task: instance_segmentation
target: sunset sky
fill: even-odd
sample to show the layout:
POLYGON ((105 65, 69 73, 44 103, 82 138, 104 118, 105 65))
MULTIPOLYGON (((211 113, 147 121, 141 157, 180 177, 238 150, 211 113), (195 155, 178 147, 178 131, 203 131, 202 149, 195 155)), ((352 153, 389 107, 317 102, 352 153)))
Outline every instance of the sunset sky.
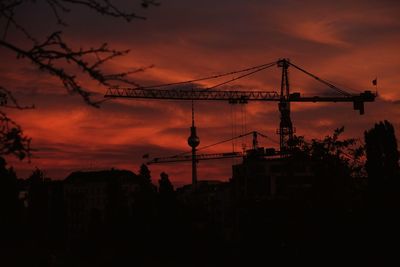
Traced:
MULTIPOLYGON (((128 55, 112 61, 105 68, 112 72, 120 72, 151 65, 155 67, 131 77, 143 86, 194 79, 271 62, 281 58, 288 58, 297 65, 352 92, 376 89, 371 82, 377 76, 379 96, 376 102, 366 104, 365 115, 361 116, 353 109, 351 103, 292 103, 292 119, 298 135, 303 135, 308 139, 324 137, 338 127, 345 126, 345 136, 363 139, 363 132, 373 126, 375 122, 386 119, 393 123, 399 138, 400 126, 400 2, 392 0, 346 1, 245 0, 211 1, 160 0, 161 6, 142 9, 139 4, 129 5, 140 15, 147 16, 147 20, 134 20, 130 22, 103 16, 85 8, 75 8, 64 17, 69 27, 58 26, 48 7, 38 4, 25 5, 17 15, 27 28, 42 38, 61 28, 68 41, 76 47, 93 47, 106 42, 113 48, 131 50, 128 55)), ((155 157, 172 155, 189 150, 187 143, 191 118, 189 102, 127 99, 107 101, 98 109, 86 105, 78 95, 69 95, 56 79, 35 69, 26 59, 16 59, 15 55, 0 46, 0 84, 13 91, 23 105, 36 104, 33 110, 10 110, 6 111, 24 128, 24 133, 32 138, 33 156, 30 163, 7 157, 9 163, 15 167, 19 176, 24 179, 36 166, 44 170, 53 179, 63 179, 72 171, 94 169, 124 168, 137 172, 145 154, 155 157)), ((230 138, 235 127, 237 136, 242 133, 245 115, 247 131, 257 130, 277 141, 276 129, 280 120, 276 102, 250 103, 244 107, 233 107, 223 102, 197 102, 195 106, 197 127, 202 146, 230 138), (236 116, 236 123, 231 119, 236 116)), ((280 69, 272 68, 231 84, 232 88, 243 90, 279 90, 280 69)), ((199 179, 230 179, 232 160, 199 162, 199 179)), ((154 181, 158 181, 160 171, 166 171, 176 185, 190 181, 190 163, 180 164, 150 165, 154 181)), ((326 87, 290 68, 291 91, 307 94, 326 95, 326 87)), ((107 89, 82 77, 81 82, 101 100, 107 89)), ((232 142, 203 152, 232 152, 232 142)), ((260 145, 275 148, 277 143, 267 139, 260 139, 260 145)), ((19 34, 9 33, 8 38, 25 46, 19 34)), ((241 139, 236 144, 236 150, 241 150, 241 139)), ((202 84, 208 86, 222 80, 202 84)), ((124 5, 128 1, 115 1, 124 5)))

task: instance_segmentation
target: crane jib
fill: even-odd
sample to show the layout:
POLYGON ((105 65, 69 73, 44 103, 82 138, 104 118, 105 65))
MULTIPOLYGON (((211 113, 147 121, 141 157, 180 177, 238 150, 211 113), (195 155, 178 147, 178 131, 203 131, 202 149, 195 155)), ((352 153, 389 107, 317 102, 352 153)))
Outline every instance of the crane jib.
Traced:
POLYGON ((109 88, 105 96, 108 98, 130 98, 153 99, 176 100, 212 100, 245 103, 249 101, 276 101, 299 102, 352 102, 356 103, 373 102, 376 96, 370 91, 366 91, 362 93, 345 96, 303 96, 299 93, 292 93, 287 97, 281 97, 281 95, 275 91, 240 91, 236 90, 232 91, 222 91, 201 89, 191 90, 173 89, 169 90, 163 89, 142 89, 120 88, 109 88))

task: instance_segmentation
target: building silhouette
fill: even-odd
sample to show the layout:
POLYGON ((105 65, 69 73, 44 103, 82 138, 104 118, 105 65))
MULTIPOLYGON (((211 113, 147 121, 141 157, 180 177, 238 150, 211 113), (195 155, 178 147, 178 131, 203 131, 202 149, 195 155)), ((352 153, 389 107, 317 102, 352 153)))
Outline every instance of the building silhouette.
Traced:
POLYGON ((143 178, 130 171, 110 169, 112 170, 79 172, 72 172, 64 181, 64 199, 66 222, 66 228, 68 239, 70 240, 88 237, 94 228, 100 229, 107 226, 112 220, 116 212, 127 217, 132 216, 133 208, 138 192, 143 184, 143 178))
POLYGON ((244 158, 242 163, 238 164, 232 166, 232 175, 231 184, 234 196, 234 199, 268 199, 292 197, 298 194, 304 193, 312 187, 312 183, 316 174, 313 169, 315 164, 308 157, 281 157, 275 154, 273 150, 261 147, 254 150, 249 150, 244 158))

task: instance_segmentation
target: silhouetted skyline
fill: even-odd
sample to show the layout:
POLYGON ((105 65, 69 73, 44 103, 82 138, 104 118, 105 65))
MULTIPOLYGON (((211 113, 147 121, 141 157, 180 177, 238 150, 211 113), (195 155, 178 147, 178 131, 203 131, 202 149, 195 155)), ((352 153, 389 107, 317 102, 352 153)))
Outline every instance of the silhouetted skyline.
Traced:
POLYGON ((393 127, 390 122, 384 120, 365 132, 365 156, 355 150, 355 139, 343 138, 343 128, 337 129, 330 135, 319 141, 307 142, 300 138, 295 138, 290 155, 271 158, 269 152, 261 147, 249 150, 240 163, 233 166, 231 179, 227 182, 200 179, 196 184, 175 188, 171 185, 169 175, 163 172, 159 177, 153 175, 146 165, 141 165, 137 172, 113 169, 98 171, 73 172, 61 182, 47 179, 43 171, 36 169, 27 180, 17 179, 13 170, 0 157, 0 206, 2 211, 0 249, 3 263, 12 266, 107 266, 111 264, 115 266, 247 266, 257 264, 328 262, 383 263, 397 261, 397 246, 393 245, 400 235, 397 211, 399 207, 400 177, 399 154, 393 127), (366 163, 359 162, 360 157, 366 157, 366 163))

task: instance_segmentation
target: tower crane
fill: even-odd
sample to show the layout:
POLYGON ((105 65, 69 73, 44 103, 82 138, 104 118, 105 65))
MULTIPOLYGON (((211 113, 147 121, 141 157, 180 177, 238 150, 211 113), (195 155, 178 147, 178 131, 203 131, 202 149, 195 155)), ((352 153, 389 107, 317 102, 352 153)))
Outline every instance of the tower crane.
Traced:
MULTIPOLYGON (((283 152, 290 150, 290 141, 293 137, 293 126, 290 114, 290 102, 352 102, 354 110, 358 110, 361 115, 364 114, 364 102, 374 102, 376 95, 370 91, 365 91, 358 94, 351 94, 327 81, 324 80, 296 65, 292 63, 287 59, 281 59, 275 62, 263 65, 249 74, 263 70, 272 66, 277 66, 282 68, 280 92, 274 91, 248 91, 230 90, 226 91, 220 90, 214 90, 214 88, 246 76, 243 75, 209 88, 195 88, 192 86, 191 90, 179 88, 161 88, 167 86, 191 83, 207 79, 205 78, 184 82, 138 88, 122 88, 118 87, 108 88, 104 97, 109 98, 125 98, 148 99, 171 100, 180 100, 227 101, 231 103, 246 103, 250 101, 268 101, 279 102, 278 107, 280 114, 280 123, 278 132, 280 136, 280 150, 283 152), (290 93, 289 75, 288 70, 290 66, 313 78, 339 93, 339 96, 303 96, 298 92, 290 93)), ((208 77, 209 79, 218 77, 216 76, 208 77)), ((234 73, 242 72, 242 70, 241 70, 234 73)), ((226 76, 225 74, 217 76, 226 76)))
POLYGON ((208 160, 225 159, 231 158, 260 157, 274 157, 278 156, 277 152, 272 148, 268 149, 260 148, 258 146, 258 136, 270 139, 269 137, 256 131, 249 132, 235 137, 196 149, 199 143, 199 139, 196 134, 192 124, 191 130, 191 134, 188 139, 188 143, 192 148, 191 155, 187 152, 172 156, 166 157, 157 157, 147 162, 148 165, 152 164, 169 163, 185 162, 192 161, 192 185, 197 185, 197 165, 198 161, 208 160), (212 147, 224 143, 237 139, 245 137, 251 135, 252 135, 252 149, 247 151, 239 152, 212 153, 210 154, 196 154, 197 151, 212 147))
MULTIPOLYGON (((243 152, 237 152, 233 151, 233 152, 218 153, 204 154, 196 154, 195 159, 196 161, 209 160, 222 159, 243 157, 247 155, 243 152)), ((181 162, 192 161, 193 159, 192 155, 189 155, 190 152, 186 152, 184 153, 167 157, 156 157, 146 163, 149 164, 168 163, 181 162)), ((268 137, 256 131, 253 131, 248 133, 242 134, 232 138, 218 142, 214 144, 205 146, 198 149, 196 151, 202 150, 211 147, 237 139, 252 135, 252 151, 257 151, 258 147, 258 135, 263 137, 268 138, 268 137)), ((276 156, 276 152, 268 149, 268 154, 262 154, 269 156, 276 156)))
MULTIPOLYGON (((353 109, 359 111, 360 115, 364 114, 364 102, 374 102, 376 95, 370 91, 366 91, 355 94, 350 93, 315 75, 300 67, 293 63, 288 59, 279 59, 277 61, 241 70, 183 82, 164 84, 146 87, 130 88, 113 87, 108 88, 104 98, 130 98, 143 99, 209 101, 226 101, 230 103, 240 103, 244 104, 250 101, 257 101, 278 102, 278 109, 280 113, 280 123, 277 132, 280 137, 280 153, 281 157, 289 156, 293 147, 292 140, 293 140, 294 128, 291 119, 291 111, 290 106, 292 102, 349 102, 353 103, 353 109), (216 88, 274 66, 281 68, 281 77, 280 92, 276 91, 244 90, 216 90, 216 88), (289 66, 311 77, 340 94, 337 96, 304 96, 299 92, 291 92, 289 80, 289 66), (195 83, 227 76, 235 74, 240 74, 240 75, 218 84, 207 88, 198 87, 195 83), (190 89, 181 87, 181 85, 190 85, 190 89)), ((195 181, 196 156, 195 151, 199 142, 193 120, 191 131, 191 135, 188 142, 192 149, 193 181, 195 181)))

